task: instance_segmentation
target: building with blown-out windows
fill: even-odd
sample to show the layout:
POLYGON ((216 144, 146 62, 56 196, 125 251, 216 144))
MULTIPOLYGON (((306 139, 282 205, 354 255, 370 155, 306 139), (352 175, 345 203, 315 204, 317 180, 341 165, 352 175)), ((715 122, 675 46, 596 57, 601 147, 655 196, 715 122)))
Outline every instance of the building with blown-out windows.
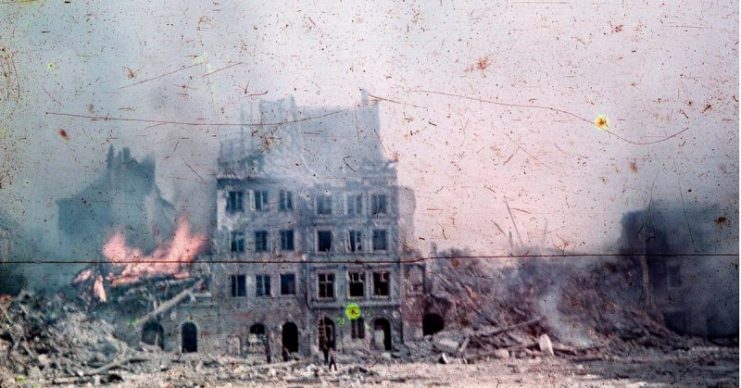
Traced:
POLYGON ((211 258, 201 259, 209 268, 207 291, 178 307, 156 326, 168 340, 163 346, 172 350, 226 353, 237 356, 259 355, 274 359, 293 353, 304 355, 317 352, 325 345, 339 350, 392 351, 403 341, 402 334, 400 260, 402 245, 411 233, 411 220, 414 209, 412 191, 398 186, 394 163, 384 158, 379 133, 378 106, 364 95, 361 102, 355 107, 331 109, 298 108, 292 98, 271 102, 260 102, 257 112, 243 113, 243 122, 251 122, 222 140, 217 180, 216 221, 211 258), (350 303, 360 306, 360 318, 351 321, 345 312, 350 303))

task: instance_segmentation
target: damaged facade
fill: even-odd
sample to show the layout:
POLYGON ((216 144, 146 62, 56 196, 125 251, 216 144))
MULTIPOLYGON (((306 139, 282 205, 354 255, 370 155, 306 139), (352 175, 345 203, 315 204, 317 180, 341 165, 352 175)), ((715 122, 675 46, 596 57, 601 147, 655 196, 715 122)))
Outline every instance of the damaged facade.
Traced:
POLYGON ((169 350, 264 357, 269 361, 293 354, 305 355, 318 352, 325 345, 342 351, 365 350, 391 351, 403 342, 401 263, 402 248, 410 235, 414 200, 412 191, 398 186, 395 165, 383 157, 377 104, 369 103, 366 94, 356 107, 329 109, 298 108, 292 99, 260 103, 257 112, 243 113, 242 122, 252 122, 222 141, 217 179, 216 218, 212 256, 200 260, 208 270, 206 291, 164 315, 163 319, 145 323, 142 338, 152 344, 161 332, 165 340, 158 344, 169 350), (344 311, 351 302, 357 304, 361 311, 360 319, 350 320, 344 311))

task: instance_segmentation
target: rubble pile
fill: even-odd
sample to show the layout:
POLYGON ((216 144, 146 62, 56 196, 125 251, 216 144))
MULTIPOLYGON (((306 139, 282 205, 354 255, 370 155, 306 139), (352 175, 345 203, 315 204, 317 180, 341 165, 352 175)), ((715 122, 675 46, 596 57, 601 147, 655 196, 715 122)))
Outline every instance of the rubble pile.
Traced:
MULTIPOLYGON (((517 266, 493 268, 485 261, 473 259, 457 260, 453 257, 440 263, 432 272, 432 283, 425 298, 428 306, 446 312, 445 329, 422 340, 396 344, 392 352, 371 353, 359 351, 337 354, 342 367, 339 372, 328 372, 317 356, 267 365, 255 359, 191 353, 181 354, 164 352, 157 346, 139 343, 140 325, 155 315, 163 313, 184 299, 208 296, 204 278, 196 276, 185 278, 167 275, 119 284, 103 281, 106 302, 94 297, 90 290, 97 276, 91 276, 60 292, 37 295, 25 290, 15 297, 0 296, 0 387, 28 381, 45 385, 69 385, 132 382, 141 374, 156 374, 159 381, 179 386, 200 385, 219 385, 231 381, 266 383, 282 381, 292 385, 330 382, 362 385, 385 381, 374 369, 376 364, 388 365, 402 362, 451 363, 475 363, 483 359, 498 360, 563 356, 579 360, 605 360, 649 348, 664 352, 689 349, 702 341, 680 336, 670 331, 649 314, 642 304, 639 275, 629 261, 598 261, 570 265, 534 259, 517 266)), ((403 379, 422 378, 409 375, 403 379)))
MULTIPOLYGON (((6 386, 1 381, 10 377, 15 380, 28 378, 36 381, 42 379, 52 381, 59 378, 81 378, 85 376, 97 375, 96 369, 116 359, 126 355, 129 350, 127 345, 113 336, 113 327, 105 322, 91 319, 75 302, 63 299, 61 295, 40 296, 24 291, 16 297, 4 297, 0 306, 0 355, 0 385, 6 386)), ((116 378, 112 375, 107 375, 111 380, 116 378)))
POLYGON ((446 330, 413 345, 412 354, 421 354, 427 359, 446 363, 452 355, 470 362, 483 358, 535 357, 544 355, 587 356, 604 356, 631 352, 637 349, 650 347, 665 351, 688 348, 698 340, 680 336, 668 329, 647 311, 642 304, 639 285, 641 276, 631 261, 598 260, 565 264, 551 259, 528 259, 516 266, 494 268, 483 259, 457 259, 454 254, 447 260, 442 260, 433 271, 431 291, 427 298, 428 306, 437 306, 436 311, 447 311, 446 330), (445 360, 440 359, 440 354, 447 355, 445 360))
MULTIPOLYGON (((355 365, 330 374, 320 367, 320 360, 315 358, 268 364, 242 358, 196 354, 180 354, 163 352, 159 347, 145 344, 129 345, 118 337, 116 325, 96 317, 101 315, 100 310, 86 311, 89 302, 78 298, 65 298, 63 294, 39 295, 24 291, 16 297, 4 296, 0 299, 0 386, 12 386, 29 382, 45 385, 68 385, 112 383, 133 381, 135 375, 157 373, 158 379, 177 386, 214 385, 229 381, 267 382, 281 380, 291 383, 352 382, 360 384, 373 381, 377 374, 367 367, 355 365)), ((126 304, 127 296, 143 289, 143 284, 120 292, 117 298, 126 304)), ((165 287, 173 281, 162 281, 160 286, 165 287)), ((350 364, 351 359, 345 359, 346 365, 350 364)))
POLYGON ((196 278, 181 279, 171 278, 158 278, 125 285, 108 286, 109 301, 103 302, 90 297, 89 288, 82 284, 65 288, 56 293, 35 294, 27 290, 14 297, 4 295, 0 300, 0 354, 0 386, 5 386, 1 382, 15 376, 21 379, 27 378, 37 381, 80 383, 90 381, 116 381, 121 379, 121 375, 113 370, 122 368, 134 372, 159 371, 161 364, 169 358, 164 353, 154 356, 151 352, 161 353, 159 348, 138 343, 138 325, 159 311, 163 311, 189 295, 203 283, 196 278))

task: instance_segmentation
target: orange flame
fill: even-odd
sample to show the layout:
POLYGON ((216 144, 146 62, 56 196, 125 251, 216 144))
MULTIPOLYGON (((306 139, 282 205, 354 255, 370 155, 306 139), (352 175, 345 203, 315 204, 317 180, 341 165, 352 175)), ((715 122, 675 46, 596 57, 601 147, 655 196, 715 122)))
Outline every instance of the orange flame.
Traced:
POLYGON ((93 270, 89 268, 87 269, 86 269, 80 273, 73 279, 73 283, 80 283, 90 279, 93 274, 93 270))
POLYGON ((103 279, 101 275, 97 275, 95 279, 93 286, 93 291, 96 296, 100 301, 105 302, 107 301, 107 295, 105 289, 103 285, 103 279))
POLYGON ((107 278, 112 286, 128 284, 153 276, 172 276, 178 278, 183 278, 189 276, 187 266, 193 262, 195 258, 205 247, 206 240, 202 235, 192 235, 186 217, 180 217, 177 223, 177 228, 171 241, 158 247, 149 255, 143 255, 140 249, 128 247, 123 233, 117 232, 104 244, 102 252, 117 274, 109 273, 107 278))

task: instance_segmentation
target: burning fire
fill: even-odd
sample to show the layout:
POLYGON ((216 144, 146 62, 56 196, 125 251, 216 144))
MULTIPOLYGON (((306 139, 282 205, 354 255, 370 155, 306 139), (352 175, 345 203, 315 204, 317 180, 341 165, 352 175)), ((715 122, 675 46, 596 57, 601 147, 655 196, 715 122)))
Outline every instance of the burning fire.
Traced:
POLYGON ((177 278, 184 278, 189 276, 188 267, 205 246, 206 240, 204 236, 191 234, 190 228, 186 217, 180 217, 177 222, 177 228, 171 241, 164 243, 158 247, 150 255, 144 255, 140 249, 129 247, 122 232, 117 232, 103 245, 102 252, 108 263, 109 273, 94 275, 94 269, 87 269, 82 272, 74 279, 73 283, 78 283, 86 281, 94 277, 93 291, 97 298, 103 302, 107 300, 104 284, 104 279, 113 287, 137 282, 143 279, 159 276, 169 276, 177 278))

